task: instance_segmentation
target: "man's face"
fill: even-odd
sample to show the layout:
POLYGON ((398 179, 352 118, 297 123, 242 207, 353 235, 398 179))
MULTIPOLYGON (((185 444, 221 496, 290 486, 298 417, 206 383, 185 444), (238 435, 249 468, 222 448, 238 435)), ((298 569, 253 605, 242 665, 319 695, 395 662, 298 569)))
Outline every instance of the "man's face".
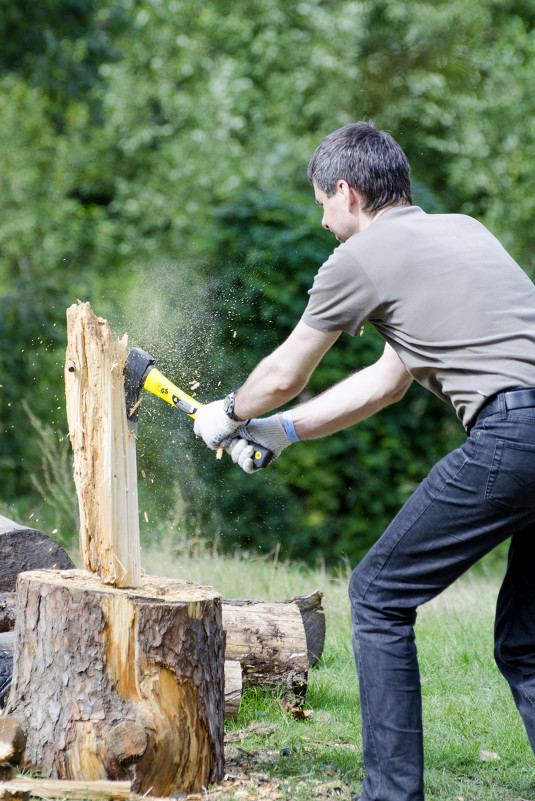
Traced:
POLYGON ((322 226, 326 229, 331 231, 339 242, 344 242, 359 231, 359 215, 355 213, 354 205, 350 201, 347 189, 340 183, 334 195, 329 198, 313 181, 316 202, 322 207, 323 211, 322 226))

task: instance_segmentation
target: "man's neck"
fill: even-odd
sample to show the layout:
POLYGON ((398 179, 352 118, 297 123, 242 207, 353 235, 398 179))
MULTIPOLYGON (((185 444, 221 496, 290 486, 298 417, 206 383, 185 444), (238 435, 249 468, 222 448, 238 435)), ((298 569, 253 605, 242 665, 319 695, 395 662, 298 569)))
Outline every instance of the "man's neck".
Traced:
POLYGON ((385 213, 395 208, 403 206, 407 206, 411 205, 404 201, 401 201, 391 204, 380 209, 376 212, 369 218, 370 220, 369 224, 375 221, 385 213))

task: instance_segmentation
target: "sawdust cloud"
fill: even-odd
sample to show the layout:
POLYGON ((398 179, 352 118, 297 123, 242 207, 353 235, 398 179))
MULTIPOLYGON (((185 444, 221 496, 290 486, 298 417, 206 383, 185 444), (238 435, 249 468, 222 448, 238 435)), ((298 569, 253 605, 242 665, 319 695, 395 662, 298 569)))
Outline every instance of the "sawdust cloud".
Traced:
MULTIPOLYGON (((240 301, 234 297, 231 286, 226 289, 224 303, 218 302, 225 318, 217 317, 211 299, 211 289, 196 266, 183 263, 162 262, 143 269, 132 286, 122 296, 113 328, 116 335, 128 333, 128 347, 141 347, 155 358, 157 368, 176 385, 204 403, 222 397, 238 385, 244 376, 222 374, 223 359, 219 343, 222 335, 235 346, 240 347, 233 329, 233 310, 240 301)), ((219 536, 224 535, 217 512, 218 496, 236 491, 229 484, 229 472, 211 468, 216 455, 194 436, 193 422, 189 417, 148 392, 142 392, 137 446, 138 468, 140 472, 140 521, 146 541, 153 538, 154 523, 167 515, 176 517, 177 504, 184 509, 183 527, 187 528, 200 510, 207 526, 219 536)))
POLYGON ((206 369, 207 355, 214 332, 212 316, 206 302, 206 288, 187 266, 169 263, 161 263, 145 269, 122 299, 120 306, 121 322, 128 337, 130 347, 141 347, 156 358, 156 367, 177 384, 191 382, 206 369))

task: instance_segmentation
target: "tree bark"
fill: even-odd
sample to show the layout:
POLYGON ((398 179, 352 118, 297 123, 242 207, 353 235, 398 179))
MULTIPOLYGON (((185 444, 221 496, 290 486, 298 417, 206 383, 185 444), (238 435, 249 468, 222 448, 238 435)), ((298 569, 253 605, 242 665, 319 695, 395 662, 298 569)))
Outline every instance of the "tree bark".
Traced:
POLYGON ((221 598, 215 590, 189 582, 146 577, 138 589, 118 589, 104 584, 96 575, 83 571, 34 571, 18 577, 13 679, 5 713, 20 718, 28 738, 21 762, 22 767, 47 777, 85 780, 130 779, 135 792, 164 796, 179 792, 199 792, 204 785, 221 780, 223 773, 224 646, 221 622, 221 598))
POLYGON ((88 303, 80 303, 67 309, 67 325, 68 341, 65 370, 66 402, 69 431, 74 457, 74 475, 80 510, 80 550, 85 568, 99 574, 104 582, 117 586, 134 587, 140 584, 140 558, 136 452, 135 439, 128 429, 125 400, 123 371, 127 356, 125 338, 118 342, 114 341, 107 321, 94 315, 88 303))

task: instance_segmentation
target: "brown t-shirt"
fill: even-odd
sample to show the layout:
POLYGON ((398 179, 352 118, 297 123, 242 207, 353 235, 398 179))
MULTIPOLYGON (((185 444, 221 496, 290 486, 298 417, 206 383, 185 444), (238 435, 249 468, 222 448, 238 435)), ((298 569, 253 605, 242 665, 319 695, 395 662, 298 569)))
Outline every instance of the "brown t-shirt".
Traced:
POLYGON ((353 236, 338 247, 320 269, 309 292, 310 298, 302 319, 309 326, 326 331, 344 331, 356 336, 365 320, 369 322, 394 349, 414 379, 453 406, 465 426, 471 422, 487 397, 505 389, 518 386, 535 386, 535 286, 491 233, 477 221, 465 215, 427 214, 417 206, 399 206, 380 215, 365 231, 353 236))

